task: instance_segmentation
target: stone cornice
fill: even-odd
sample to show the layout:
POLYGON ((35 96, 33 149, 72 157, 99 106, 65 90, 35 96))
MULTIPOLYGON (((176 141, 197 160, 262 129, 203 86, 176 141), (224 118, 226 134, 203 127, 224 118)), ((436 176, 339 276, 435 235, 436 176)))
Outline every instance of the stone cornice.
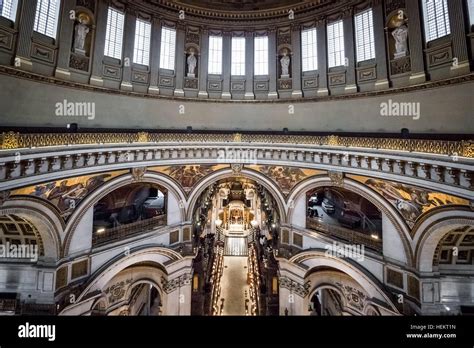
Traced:
POLYGON ((208 25, 219 26, 233 30, 243 29, 251 25, 258 29, 264 28, 269 25, 285 26, 297 22, 301 23, 312 19, 316 16, 334 15, 361 2, 361 0, 347 0, 349 1, 335 0, 304 1, 295 5, 282 6, 273 9, 257 11, 250 11, 214 10, 197 6, 186 5, 178 1, 158 0, 136 0, 132 3, 128 3, 128 6, 138 8, 142 11, 147 11, 151 13, 158 13, 169 21, 179 21, 180 14, 185 16, 184 19, 188 24, 199 25, 208 25), (290 12, 294 15, 290 19, 290 12))
MULTIPOLYGON (((37 82, 53 84, 70 88, 82 89, 88 91, 137 97, 158 99, 179 100, 184 100, 196 102, 219 103, 226 103, 233 104, 240 103, 265 104, 286 103, 290 100, 292 104, 302 102, 331 101, 390 95, 402 93, 408 93, 420 90, 425 90, 444 87, 457 84, 474 82, 474 73, 457 77, 436 81, 428 82, 418 85, 409 86, 378 91, 360 92, 351 94, 326 96, 311 97, 298 99, 279 99, 270 101, 264 100, 241 100, 209 99, 157 95, 148 93, 132 92, 121 90, 110 89, 91 85, 68 81, 52 77, 41 75, 7 66, 0 65, 0 74, 12 76, 37 82)), ((255 34, 252 32, 247 32, 251 37, 255 34)))

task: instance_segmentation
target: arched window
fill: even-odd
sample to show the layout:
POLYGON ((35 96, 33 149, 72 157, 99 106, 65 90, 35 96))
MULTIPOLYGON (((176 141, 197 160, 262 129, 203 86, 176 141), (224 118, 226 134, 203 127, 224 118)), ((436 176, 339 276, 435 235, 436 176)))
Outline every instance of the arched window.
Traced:
POLYGON ((425 35, 426 43, 448 35, 451 33, 450 29, 449 14, 448 9, 447 0, 423 0, 423 6, 425 29, 425 35))
POLYGON ((34 26, 34 31, 50 37, 54 39, 56 38, 60 4, 60 0, 38 0, 37 3, 34 26))

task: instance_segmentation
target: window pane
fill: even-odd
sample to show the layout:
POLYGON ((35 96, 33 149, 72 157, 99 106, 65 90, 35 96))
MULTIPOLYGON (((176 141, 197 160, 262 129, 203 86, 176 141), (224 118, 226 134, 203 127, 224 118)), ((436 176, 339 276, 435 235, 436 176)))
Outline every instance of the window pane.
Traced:
POLYGON ((268 48, 268 37, 256 37, 254 42, 255 46, 254 50, 255 54, 254 61, 254 75, 268 75, 268 61, 269 57, 268 48))
POLYGON ((302 31, 302 68, 303 72, 309 71, 313 71, 318 69, 317 56, 317 32, 316 28, 306 30, 302 31))
POLYGON ((424 19, 425 25, 425 33, 427 42, 446 36, 450 34, 450 29, 449 14, 447 4, 447 0, 423 0, 424 19))
POLYGON ((357 55, 357 62, 365 61, 375 58, 375 45, 373 23, 373 16, 372 9, 367 10, 367 11, 360 13, 355 16, 356 45, 357 55))
POLYGON ((235 76, 245 76, 245 70, 246 38, 241 38, 233 37, 232 40, 232 53, 231 74, 235 76))
POLYGON ((328 40, 328 64, 329 68, 340 66, 344 65, 345 61, 345 48, 344 43, 343 20, 336 22, 328 25, 327 32, 328 40))
POLYGON ((151 23, 137 18, 136 25, 135 37, 134 50, 134 61, 135 63, 148 66, 149 64, 150 51, 151 29, 151 23))
POLYGON ((214 36, 209 36, 209 52, 208 73, 211 74, 218 74, 218 75, 222 74, 222 48, 223 42, 222 37, 214 36))
POLYGON ((15 21, 18 2, 17 0, 0 0, 0 15, 9 19, 13 21, 15 21))
POLYGON ((34 31, 38 32, 42 34, 50 37, 54 39, 56 38, 57 30, 57 26, 59 14, 60 0, 38 0, 36 9, 34 27, 34 31))
POLYGON ((108 13, 105 46, 104 55, 118 59, 122 59, 123 34, 124 28, 124 19, 125 17, 123 13, 109 6, 108 13))
POLYGON ((468 0, 468 4, 470 20, 470 24, 473 25, 474 25, 474 0, 468 0))
POLYGON ((176 36, 176 30, 172 28, 162 27, 161 43, 160 60, 160 68, 170 70, 174 70, 175 64, 175 58, 176 36))

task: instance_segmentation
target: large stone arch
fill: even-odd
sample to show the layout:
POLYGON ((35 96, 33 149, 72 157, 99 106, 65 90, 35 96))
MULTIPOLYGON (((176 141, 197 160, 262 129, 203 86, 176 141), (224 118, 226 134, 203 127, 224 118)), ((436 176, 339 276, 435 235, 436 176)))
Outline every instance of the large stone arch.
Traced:
POLYGON ((188 221, 192 220, 192 215, 194 207, 198 199, 205 189, 215 182, 224 179, 239 176, 253 180, 265 187, 275 200, 277 204, 281 220, 283 224, 287 221, 286 207, 285 198, 273 181, 264 175, 253 170, 243 169, 236 174, 231 168, 214 172, 201 180, 197 186, 190 192, 189 198, 187 204, 187 219, 188 221))
MULTIPOLYGON (((71 247, 71 242, 79 224, 84 216, 84 214, 100 200, 108 194, 121 187, 138 182, 158 184, 164 187, 168 190, 168 194, 173 196, 178 202, 184 202, 186 198, 182 190, 172 179, 165 175, 154 172, 146 172, 138 181, 130 174, 123 175, 108 182, 91 193, 83 199, 69 219, 69 222, 65 229, 65 236, 63 252, 63 256, 67 256, 71 247)), ((180 220, 184 222, 185 213, 184 206, 180 208, 180 220)))
POLYGON ((346 274, 357 282, 368 295, 370 299, 373 299, 377 302, 385 304, 387 310, 396 314, 400 314, 390 297, 389 293, 385 291, 382 283, 366 269, 358 263, 343 259, 334 257, 327 257, 325 251, 321 250, 312 250, 314 251, 303 252, 291 258, 289 262, 297 265, 307 270, 305 274, 304 279, 311 275, 312 271, 316 268, 331 268, 346 274))
POLYGON ((77 303, 81 300, 89 293, 98 290, 102 290, 106 284, 108 284, 112 278, 128 267, 144 262, 160 264, 162 270, 166 271, 166 267, 165 264, 184 259, 179 253, 167 248, 161 247, 150 247, 132 252, 128 256, 124 254, 124 256, 114 259, 110 262, 99 269, 91 276, 89 283, 81 294, 77 299, 77 303))
MULTIPOLYGON (((78 296, 74 304, 66 307, 59 315, 80 315, 91 310, 98 300, 104 300, 108 302, 103 296, 102 291, 111 281, 115 277, 126 269, 135 265, 152 264, 156 264, 162 272, 164 276, 167 276, 167 266, 184 259, 179 253, 163 247, 154 246, 135 250, 132 250, 130 254, 123 254, 113 259, 95 272, 90 278, 82 293, 78 296), (96 297, 90 296, 95 294, 96 297)), ((160 292, 163 289, 159 287, 160 292)))
POLYGON ((365 198, 377 207, 381 212, 385 213, 388 218, 393 225, 396 231, 396 235, 392 236, 403 246, 406 263, 409 265, 413 265, 413 254, 411 246, 411 240, 410 231, 402 216, 398 212, 395 207, 379 194, 370 188, 354 180, 345 177, 342 186, 334 181, 328 176, 316 176, 303 181, 296 186, 289 195, 288 200, 291 204, 288 213, 288 223, 293 225, 294 208, 303 197, 305 197, 307 191, 323 187, 341 187, 357 194, 365 198))
POLYGON ((26 219, 36 227, 42 239, 44 248, 44 254, 45 260, 49 260, 55 262, 59 259, 62 253, 62 242, 64 235, 65 224, 55 207, 44 201, 39 198, 33 197, 12 197, 10 200, 6 201, 0 209, 0 215, 5 215, 14 214, 26 219))
POLYGON ((444 236, 453 230, 467 225, 474 226, 474 212, 467 207, 457 206, 445 207, 437 208, 426 215, 415 227, 413 231, 413 239, 415 254, 415 266, 419 272, 425 272, 429 273, 433 271, 433 260, 437 246, 444 236))

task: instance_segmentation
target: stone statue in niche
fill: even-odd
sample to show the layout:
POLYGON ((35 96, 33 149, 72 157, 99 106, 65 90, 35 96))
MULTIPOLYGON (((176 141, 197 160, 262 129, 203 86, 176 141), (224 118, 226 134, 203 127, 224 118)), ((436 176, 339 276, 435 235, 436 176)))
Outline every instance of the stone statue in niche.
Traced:
POLYGON ((88 34, 90 30, 89 26, 87 25, 89 21, 87 15, 83 14, 81 14, 78 18, 78 22, 75 27, 74 52, 82 55, 86 55, 85 46, 86 39, 88 34))
POLYGON ((187 76, 190 77, 194 78, 195 76, 195 71, 197 64, 197 59, 195 55, 195 51, 192 47, 189 51, 189 54, 187 60, 188 72, 187 76))
POLYGON ((401 26, 396 28, 392 33, 393 38, 394 36, 395 42, 395 49, 396 51, 394 55, 395 59, 401 58, 406 56, 407 54, 408 48, 407 44, 408 34, 408 27, 405 25, 401 25, 401 26))
POLYGON ((403 10, 399 10, 390 20, 389 27, 393 28, 391 34, 395 41, 395 47, 394 58, 397 59, 402 58, 407 56, 408 52, 408 39, 409 31, 407 25, 406 26, 407 19, 403 10))
POLYGON ((284 49, 282 53, 283 55, 280 61, 281 65, 281 71, 282 73, 281 78, 289 78, 289 68, 291 60, 288 54, 288 50, 284 49))

